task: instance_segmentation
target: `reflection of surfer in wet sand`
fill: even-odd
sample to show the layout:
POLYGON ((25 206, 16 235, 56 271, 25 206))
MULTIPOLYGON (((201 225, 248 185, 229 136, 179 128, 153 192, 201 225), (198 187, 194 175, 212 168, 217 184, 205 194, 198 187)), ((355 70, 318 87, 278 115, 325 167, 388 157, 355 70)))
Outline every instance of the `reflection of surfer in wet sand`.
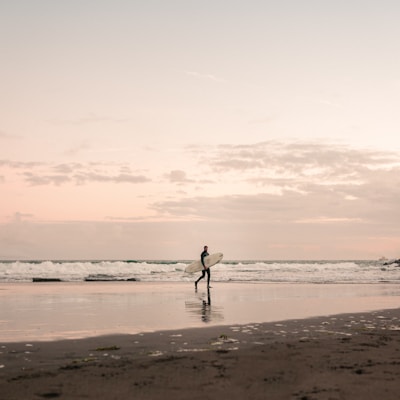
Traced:
POLYGON ((203 322, 209 322, 211 319, 211 301, 210 292, 208 288, 207 293, 208 294, 207 301, 202 299, 202 316, 201 318, 203 322))
POLYGON ((200 320, 202 323, 219 322, 224 321, 223 308, 219 305, 212 304, 211 297, 211 290, 207 290, 207 292, 200 295, 195 295, 190 299, 185 300, 185 308, 188 313, 191 317, 194 317, 196 321, 200 320))
POLYGON ((207 272, 207 287, 209 290, 210 286, 210 268, 207 268, 204 262, 204 258, 209 255, 208 250, 208 246, 204 246, 204 249, 200 257, 201 263, 203 267, 202 274, 195 282, 195 288, 197 291, 197 286, 199 281, 205 277, 205 273, 207 272))

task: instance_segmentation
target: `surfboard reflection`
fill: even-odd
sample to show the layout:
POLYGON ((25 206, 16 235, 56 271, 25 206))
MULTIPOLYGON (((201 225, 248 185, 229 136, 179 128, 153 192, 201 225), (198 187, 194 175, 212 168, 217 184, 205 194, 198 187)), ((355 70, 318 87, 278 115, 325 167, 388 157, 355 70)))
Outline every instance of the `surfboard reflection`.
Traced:
POLYGON ((207 293, 198 294, 196 293, 196 299, 185 301, 185 307, 188 313, 197 318, 200 317, 201 322, 207 323, 221 321, 224 319, 222 311, 222 307, 214 306, 216 305, 211 306, 211 294, 209 289, 207 289, 207 293))

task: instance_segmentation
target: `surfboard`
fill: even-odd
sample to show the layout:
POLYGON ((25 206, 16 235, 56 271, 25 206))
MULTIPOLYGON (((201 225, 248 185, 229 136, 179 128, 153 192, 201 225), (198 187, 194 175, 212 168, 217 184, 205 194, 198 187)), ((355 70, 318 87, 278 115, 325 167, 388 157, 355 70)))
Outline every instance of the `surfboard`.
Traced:
MULTIPOLYGON (((223 258, 223 253, 218 252, 220 253, 215 253, 205 257, 204 262, 207 268, 209 268, 214 265, 220 262, 223 258)), ((192 273, 196 272, 201 271, 203 270, 203 266, 200 260, 197 260, 190 264, 186 267, 185 272, 192 273)))

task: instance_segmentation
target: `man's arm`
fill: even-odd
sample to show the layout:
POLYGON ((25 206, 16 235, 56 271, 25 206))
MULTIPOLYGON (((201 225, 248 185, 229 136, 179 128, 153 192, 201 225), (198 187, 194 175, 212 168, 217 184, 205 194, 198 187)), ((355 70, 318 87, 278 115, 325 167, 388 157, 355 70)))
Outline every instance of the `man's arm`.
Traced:
POLYGON ((201 255, 201 262, 203 266, 203 269, 206 270, 207 268, 204 263, 204 259, 208 254, 206 252, 202 252, 201 255))

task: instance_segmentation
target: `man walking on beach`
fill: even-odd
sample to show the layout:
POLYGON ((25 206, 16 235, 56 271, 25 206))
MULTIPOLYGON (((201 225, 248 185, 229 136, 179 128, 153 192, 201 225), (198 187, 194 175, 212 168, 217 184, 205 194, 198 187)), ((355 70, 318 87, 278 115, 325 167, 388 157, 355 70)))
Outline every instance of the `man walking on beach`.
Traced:
POLYGON ((202 272, 202 276, 199 277, 195 282, 195 290, 197 290, 197 285, 199 281, 205 277, 205 273, 207 272, 207 288, 210 288, 210 268, 205 267, 204 258, 209 255, 208 250, 208 246, 204 246, 204 249, 200 257, 203 268, 202 272))

